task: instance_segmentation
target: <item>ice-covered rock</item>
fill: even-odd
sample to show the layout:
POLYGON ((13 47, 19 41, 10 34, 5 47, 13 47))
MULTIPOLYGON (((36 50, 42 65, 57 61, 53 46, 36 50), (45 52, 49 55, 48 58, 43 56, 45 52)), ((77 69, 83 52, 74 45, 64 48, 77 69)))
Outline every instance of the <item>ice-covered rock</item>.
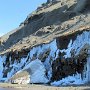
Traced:
POLYGON ((67 85, 80 85, 86 83, 81 79, 81 75, 77 73, 76 75, 69 76, 65 78, 63 78, 63 79, 59 81, 55 81, 51 83, 52 86, 56 86, 67 85))
POLYGON ((67 45, 65 49, 61 49, 57 46, 59 45, 63 45, 65 43, 61 44, 60 40, 58 44, 58 40, 56 39, 51 42, 47 44, 43 44, 32 48, 28 54, 27 57, 23 58, 22 58, 19 60, 14 60, 14 62, 12 62, 12 56, 8 57, 8 58, 5 56, 0 56, 1 72, 0 70, 1 76, 0 80, 2 80, 4 79, 3 76, 7 75, 5 81, 8 81, 12 83, 24 84, 31 83, 46 83, 50 81, 52 81, 54 82, 50 85, 59 85, 81 84, 89 81, 90 77, 89 73, 90 71, 90 35, 90 31, 84 31, 79 34, 76 35, 75 39, 69 38, 70 37, 68 35, 66 38, 69 37, 68 41, 67 45), (11 62, 9 64, 10 64, 8 67, 8 62, 7 61, 11 62), (80 82, 75 82, 78 81, 79 81, 80 79, 80 82), (72 77, 72 80, 68 80, 71 79, 72 77), (35 57, 34 59, 32 58, 35 57), (57 79, 57 83, 56 81, 57 79), (62 83, 63 81, 63 84, 62 83))
POLYGON ((1 80, 3 76, 3 72, 2 74, 3 71, 3 67, 4 69, 3 64, 3 60, 1 56, 0 57, 0 80, 1 80))
POLYGON ((13 83, 25 84, 30 83, 47 83, 48 81, 48 80, 45 74, 46 72, 45 68, 43 64, 40 60, 36 59, 38 60, 31 61, 23 70, 21 70, 14 75, 9 81, 11 81, 13 83))

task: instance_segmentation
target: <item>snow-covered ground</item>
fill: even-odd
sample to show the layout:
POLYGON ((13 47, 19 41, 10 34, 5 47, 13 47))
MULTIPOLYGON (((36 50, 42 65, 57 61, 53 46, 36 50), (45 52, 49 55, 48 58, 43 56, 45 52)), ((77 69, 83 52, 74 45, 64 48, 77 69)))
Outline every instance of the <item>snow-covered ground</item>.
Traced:
MULTIPOLYGON (((6 78, 6 80, 7 82, 9 78, 10 79, 17 71, 18 73, 22 72, 22 71, 30 68, 31 72, 30 70, 30 83, 47 83, 50 79, 52 76, 52 68, 51 66, 53 61, 57 58, 58 54, 59 51, 64 52, 66 53, 65 58, 70 58, 71 56, 71 50, 75 50, 75 55, 78 55, 79 54, 81 50, 85 45, 90 46, 90 31, 88 32, 89 31, 85 31, 80 35, 78 35, 75 41, 70 40, 70 42, 67 49, 59 50, 57 47, 57 45, 56 40, 55 40, 48 44, 44 44, 36 47, 33 47, 28 54, 26 58, 21 58, 20 62, 18 62, 15 60, 13 64, 11 63, 10 62, 10 67, 13 67, 9 73, 8 71, 8 74, 6 78), (44 62, 40 62, 42 61, 40 60, 39 59, 40 54, 44 53, 45 51, 49 50, 50 50, 50 52, 48 56, 46 57, 44 62), (47 77, 45 73, 45 72, 47 71, 47 77), (35 60, 33 60, 33 57, 35 57, 35 60), (28 56, 29 58, 27 62, 27 60, 28 56), (24 66, 23 68, 22 70, 22 66, 24 66)), ((70 76, 67 77, 62 79, 63 80, 56 81, 51 83, 51 85, 57 86, 64 85, 78 84, 82 84, 88 82, 88 79, 90 82, 90 56, 88 56, 87 60, 87 64, 84 66, 87 67, 87 70, 83 70, 85 71, 84 73, 86 77, 84 77, 82 81, 81 76, 81 75, 77 73, 76 75, 70 76)), ((3 67, 3 63, 5 63, 6 57, 7 56, 3 56, 1 57, 0 55, 0 80, 3 80, 3 70, 7 68, 8 67, 3 67)), ((90 52, 88 49, 88 54, 90 54, 90 52)))

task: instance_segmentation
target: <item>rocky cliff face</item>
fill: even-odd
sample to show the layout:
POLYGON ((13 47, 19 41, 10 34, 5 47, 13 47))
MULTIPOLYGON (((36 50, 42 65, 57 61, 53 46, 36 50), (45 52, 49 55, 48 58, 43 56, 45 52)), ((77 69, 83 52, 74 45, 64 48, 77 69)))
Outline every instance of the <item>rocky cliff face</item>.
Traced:
POLYGON ((20 25, 17 29, 5 35, 0 38, 0 63, 1 68, 0 73, 1 75, 0 80, 3 81, 14 83, 24 84, 31 83, 50 83, 48 84, 59 86, 59 85, 78 84, 84 84, 89 82, 90 80, 90 9, 89 4, 90 6, 89 0, 83 0, 81 3, 81 0, 76 1, 76 0, 55 0, 50 1, 48 0, 47 3, 42 4, 42 6, 37 8, 37 10, 31 14, 27 16, 26 20, 22 23, 20 25))

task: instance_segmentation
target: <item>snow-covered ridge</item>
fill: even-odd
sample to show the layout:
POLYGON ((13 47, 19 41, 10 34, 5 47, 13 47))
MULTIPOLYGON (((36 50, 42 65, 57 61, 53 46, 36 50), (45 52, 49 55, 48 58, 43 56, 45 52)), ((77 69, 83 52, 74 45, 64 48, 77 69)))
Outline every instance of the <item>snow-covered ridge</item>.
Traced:
MULTIPOLYGON (((61 85, 76 84, 82 84, 87 82, 90 81, 90 73, 89 75, 90 69, 90 31, 84 31, 82 34, 78 35, 77 36, 76 40, 72 41, 71 39, 68 45, 68 48, 67 49, 63 49, 63 50, 58 49, 56 39, 50 43, 49 44, 45 44, 35 47, 32 48, 28 54, 26 58, 21 58, 20 62, 16 60, 15 59, 13 63, 12 64, 12 59, 10 56, 9 59, 10 64, 7 68, 7 66, 4 66, 6 62, 6 58, 8 57, 4 56, 0 56, 0 63, 1 61, 0 69, 1 67, 0 72, 1 76, 0 78, 1 82, 3 80, 7 81, 11 79, 10 78, 15 76, 16 74, 14 73, 18 72, 18 74, 24 71, 30 70, 29 71, 29 72, 27 76, 29 75, 28 79, 27 77, 27 82, 24 83, 44 83, 44 82, 46 83, 53 80, 51 80, 52 76, 52 63, 58 58, 60 58, 59 53, 59 52, 63 53, 64 51, 65 55, 63 56, 65 59, 70 58, 72 57, 72 53, 71 55, 72 50, 74 50, 74 55, 77 56, 81 53, 82 53, 84 49, 87 51, 88 56, 87 57, 87 61, 86 59, 87 63, 84 66, 84 70, 82 72, 82 76, 81 73, 77 73, 72 75, 68 75, 67 77, 62 79, 63 80, 56 81, 51 83, 51 85, 55 85, 57 86, 61 85), (6 76, 5 78, 5 74, 8 69, 8 71, 6 76), (83 75, 83 80, 82 78, 83 75), (40 63, 39 61, 40 59, 40 63), (37 66, 34 66, 35 65, 37 66)), ((22 81, 26 79, 25 78, 23 79, 22 80, 23 76, 22 75, 20 79, 20 77, 18 78, 14 78, 13 81, 14 83, 14 81, 18 83, 19 82, 24 82, 22 81)))

